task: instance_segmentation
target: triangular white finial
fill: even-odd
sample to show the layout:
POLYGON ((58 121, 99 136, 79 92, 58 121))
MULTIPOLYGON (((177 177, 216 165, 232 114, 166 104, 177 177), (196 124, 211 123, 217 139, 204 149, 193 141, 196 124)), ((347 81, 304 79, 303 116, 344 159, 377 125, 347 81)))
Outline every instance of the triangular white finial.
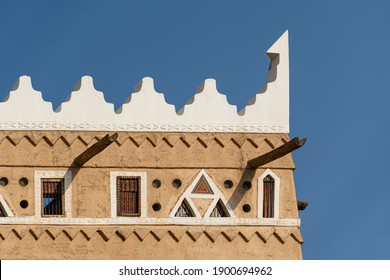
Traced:
POLYGON ((271 47, 267 50, 267 54, 271 54, 273 53, 278 54, 283 53, 287 51, 288 53, 288 30, 286 30, 271 47))
POLYGON ((265 125, 274 127, 276 132, 289 132, 289 56, 288 35, 288 31, 285 31, 273 45, 268 49, 267 53, 270 58, 270 62, 266 86, 257 93, 239 113, 243 118, 246 123, 255 122, 259 119, 265 125))

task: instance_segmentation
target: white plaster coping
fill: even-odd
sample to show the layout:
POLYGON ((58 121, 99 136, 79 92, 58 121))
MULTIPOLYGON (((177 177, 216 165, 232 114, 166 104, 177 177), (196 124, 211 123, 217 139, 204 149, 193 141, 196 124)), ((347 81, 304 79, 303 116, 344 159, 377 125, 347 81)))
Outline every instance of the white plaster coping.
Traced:
POLYGON ((42 197, 41 186, 42 186, 41 179, 64 179, 65 203, 64 208, 64 218, 72 218, 72 175, 71 171, 35 171, 35 219, 42 221, 48 221, 57 218, 49 217, 42 217, 42 197))
MULTIPOLYGON (((228 212, 229 217, 234 218, 236 217, 231 207, 226 199, 220 190, 211 178, 203 168, 195 178, 178 200, 170 213, 169 217, 179 219, 192 219, 185 217, 175 217, 175 215, 183 201, 186 200, 191 208, 196 218, 201 218, 201 214, 200 214, 192 200, 192 198, 213 199, 213 200, 205 214, 204 217, 207 220, 218 202, 219 200, 223 203, 225 207, 228 212), (192 193, 193 190, 198 182, 203 175, 208 183, 213 193, 214 194, 202 194, 192 193)), ((224 219, 228 217, 224 217, 220 219, 224 219)), ((217 218, 210 218, 213 219, 219 219, 217 218)))
POLYGON ((0 225, 17 225, 21 224, 38 225, 92 225, 161 225, 185 225, 192 226, 190 225, 199 226, 207 225, 214 226, 289 226, 300 227, 300 219, 274 219, 242 218, 231 218, 227 217, 221 218, 198 218, 194 217, 186 218, 181 218, 177 217, 171 218, 139 218, 127 217, 105 218, 43 218, 31 216, 32 217, 0 217, 0 225))
POLYGON ((0 203, 3 209, 4 210, 7 217, 14 217, 14 215, 7 203, 1 194, 0 195, 0 203))
POLYGON ((280 197, 280 179, 272 170, 268 169, 266 169, 263 173, 258 179, 258 218, 263 218, 263 192, 264 194, 263 180, 266 176, 270 175, 275 181, 274 190, 275 191, 274 198, 274 217, 272 218, 264 218, 264 219, 277 221, 279 219, 280 197))
POLYGON ((24 76, 20 77, 14 88, 0 105, 0 130, 59 130, 120 131, 143 131, 206 132, 242 132, 265 133, 289 133, 289 75, 288 32, 286 31, 273 45, 267 52, 271 60, 266 86, 248 102, 247 106, 238 113, 236 106, 228 103, 225 95, 218 92, 215 79, 206 79, 197 90, 192 99, 180 110, 176 113, 173 105, 166 103, 164 95, 155 91, 152 78, 145 77, 137 86, 135 91, 115 114, 113 104, 106 102, 102 92, 95 90, 91 76, 83 76, 65 102, 54 112, 51 103, 43 100, 41 93, 33 89, 30 77, 24 76))
POLYGON ((117 183, 116 181, 118 176, 131 176, 140 177, 141 181, 141 210, 140 217, 143 218, 147 217, 147 177, 146 172, 128 172, 122 171, 118 172, 114 171, 115 172, 110 172, 110 190, 111 212, 111 217, 119 221, 123 219, 129 219, 129 217, 117 217, 117 183))

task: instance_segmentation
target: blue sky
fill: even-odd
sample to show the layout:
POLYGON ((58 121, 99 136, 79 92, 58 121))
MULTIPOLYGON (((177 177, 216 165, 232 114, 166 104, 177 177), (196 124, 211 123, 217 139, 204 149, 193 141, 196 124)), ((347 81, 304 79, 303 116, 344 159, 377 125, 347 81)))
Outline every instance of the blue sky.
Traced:
POLYGON ((106 100, 119 108, 143 77, 150 76, 155 80, 156 90, 165 94, 165 99, 179 110, 194 94, 197 86, 206 78, 216 78, 219 91, 227 95, 228 101, 241 109, 265 84, 268 62, 266 51, 288 28, 290 41, 290 137, 309 137, 306 145, 293 153, 296 165, 295 180, 298 199, 310 201, 307 209, 300 213, 304 238, 303 255, 305 259, 390 259, 390 180, 388 174, 389 150, 388 146, 390 111, 389 71, 390 59, 390 1, 384 1, 181 1, 1 1, 0 9, 0 100, 6 96, 19 76, 31 75, 34 88, 42 92, 45 100, 52 102, 55 110, 66 98, 82 75, 92 75, 97 89, 104 92, 106 100))

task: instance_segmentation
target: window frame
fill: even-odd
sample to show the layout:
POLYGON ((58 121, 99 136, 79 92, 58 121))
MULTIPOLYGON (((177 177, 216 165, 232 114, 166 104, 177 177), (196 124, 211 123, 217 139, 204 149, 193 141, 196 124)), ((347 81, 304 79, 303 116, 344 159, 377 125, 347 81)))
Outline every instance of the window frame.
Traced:
POLYGON ((280 179, 272 170, 268 169, 266 169, 262 175, 258 178, 258 218, 269 220, 277 220, 279 219, 280 197, 280 179), (271 176, 274 180, 274 217, 263 217, 264 195, 264 180, 267 176, 271 176))
POLYGON ((41 178, 41 212, 42 218, 53 217, 64 217, 65 215, 65 182, 64 178, 41 178), (44 184, 47 183, 52 183, 55 182, 60 183, 60 192, 59 192, 61 196, 60 201, 61 199, 60 206, 60 214, 45 214, 45 199, 44 184))
POLYGON ((138 218, 147 217, 147 177, 146 172, 138 172, 114 171, 110 173, 110 189, 111 211, 111 218, 127 219, 132 218, 138 218), (140 179, 139 188, 140 186, 139 197, 139 208, 140 214, 138 215, 122 216, 117 214, 118 204, 117 181, 117 177, 139 177, 140 179))
POLYGON ((139 217, 141 214, 141 177, 137 176, 116 176, 117 192, 117 217, 139 217), (135 181, 135 183, 126 183, 122 184, 119 182, 124 182, 127 181, 135 181), (132 202, 134 203, 133 207, 129 207, 131 200, 136 200, 132 202), (135 186, 135 190, 125 190, 125 188, 134 188, 135 186), (127 202, 124 201, 127 200, 127 202))
POLYGON ((68 218, 72 217, 72 171, 35 171, 35 214, 37 218, 49 219, 52 218, 68 218), (43 208, 43 193, 42 184, 44 179, 59 179, 63 180, 63 214, 61 215, 44 215, 43 208))

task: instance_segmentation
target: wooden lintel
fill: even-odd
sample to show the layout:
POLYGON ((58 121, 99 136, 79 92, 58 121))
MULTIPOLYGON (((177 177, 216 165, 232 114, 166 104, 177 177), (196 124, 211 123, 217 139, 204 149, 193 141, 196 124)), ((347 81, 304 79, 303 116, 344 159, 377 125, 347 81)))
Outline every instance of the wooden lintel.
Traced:
POLYGON ((257 168, 263 165, 273 161, 284 156, 301 147, 304 145, 307 139, 305 138, 300 140, 300 139, 296 137, 279 147, 274 149, 271 151, 256 158, 252 159, 248 161, 249 166, 253 168, 257 168))
POLYGON ((76 166, 80 167, 82 166, 88 161, 95 156, 101 152, 116 140, 118 136, 118 133, 114 133, 113 135, 106 134, 105 136, 96 143, 90 147, 82 153, 77 157, 75 158, 74 163, 76 166))
POLYGON ((308 202, 306 201, 305 201, 298 200, 297 203, 298 210, 303 211, 301 210, 306 210, 304 209, 308 206, 308 202))

